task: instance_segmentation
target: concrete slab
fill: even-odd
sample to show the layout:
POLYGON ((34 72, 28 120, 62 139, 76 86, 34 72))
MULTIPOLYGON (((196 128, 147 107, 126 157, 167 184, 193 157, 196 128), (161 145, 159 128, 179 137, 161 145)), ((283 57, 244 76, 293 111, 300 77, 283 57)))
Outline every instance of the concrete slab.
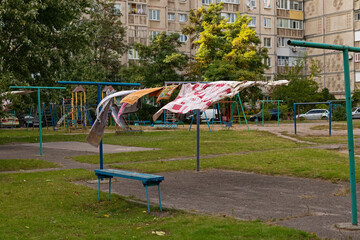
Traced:
MULTIPOLYGON (((320 237, 326 239, 360 239, 360 232, 334 228, 335 223, 351 221, 350 195, 346 194, 338 194, 345 188, 349 188, 348 184, 343 182, 335 183, 320 180, 275 176, 270 176, 232 171, 226 171, 211 170, 198 172, 192 171, 185 171, 169 173, 155 173, 166 177, 161 186, 162 203, 164 207, 172 208, 231 216, 241 219, 248 220, 260 219, 271 224, 279 225, 316 233, 320 237)), ((112 184, 112 192, 125 196, 133 196, 146 202, 145 191, 141 183, 126 179, 118 178, 118 183, 112 184)), ((149 188, 149 197, 155 212, 158 202, 157 188, 149 188)), ((98 184, 82 183, 96 189, 98 184)), ((107 191, 107 187, 102 187, 102 191, 107 191)))
MULTIPOLYGON (((58 149, 69 150, 85 152, 97 153, 99 152, 99 148, 93 146, 87 143, 77 142, 49 142, 47 143, 43 143, 43 148, 46 149, 46 148, 50 149, 58 149)), ((107 144, 103 144, 103 149, 104 153, 115 153, 126 152, 143 151, 147 151, 158 150, 160 149, 153 148, 133 147, 127 146, 123 146, 107 144)), ((39 143, 32 143, 28 144, 21 144, 18 146, 39 147, 39 143)))

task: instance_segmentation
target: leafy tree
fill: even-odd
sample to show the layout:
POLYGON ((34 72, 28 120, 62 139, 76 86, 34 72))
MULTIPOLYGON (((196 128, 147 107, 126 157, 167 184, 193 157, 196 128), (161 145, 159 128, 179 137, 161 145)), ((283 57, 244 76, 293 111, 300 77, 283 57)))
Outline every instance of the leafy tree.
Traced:
MULTIPOLYGON (((319 74, 320 70, 319 62, 313 61, 312 59, 311 71, 309 75, 303 75, 304 61, 298 61, 295 66, 291 67, 287 66, 287 74, 278 76, 277 79, 286 79, 290 81, 288 86, 280 86, 274 89, 271 95, 273 99, 277 99, 282 100, 286 102, 289 110, 293 109, 293 103, 310 102, 316 102, 320 100, 322 94, 317 91, 319 87, 314 78, 319 74)), ((326 93, 325 89, 323 97, 330 97, 326 93)))
POLYGON ((195 61, 191 66, 190 72, 200 78, 203 76, 206 81, 227 80, 257 80, 261 79, 265 68, 267 67, 264 63, 264 59, 267 58, 267 49, 259 46, 261 40, 256 36, 256 32, 247 25, 252 19, 246 16, 237 15, 237 20, 233 23, 228 23, 228 20, 223 18, 220 13, 223 8, 223 3, 216 4, 211 4, 207 7, 202 7, 196 10, 191 10, 189 18, 190 22, 182 31, 183 33, 191 36, 193 47, 199 48, 196 53, 195 61))
POLYGON ((131 82, 138 82, 147 87, 162 86, 165 81, 181 81, 185 79, 180 73, 186 66, 188 59, 186 55, 177 49, 183 44, 179 40, 179 34, 175 33, 168 35, 164 32, 162 32, 152 40, 151 44, 145 45, 136 42, 133 49, 138 52, 139 59, 137 63, 130 63, 128 68, 122 69, 122 76, 131 82))
POLYGON ((41 1, 37 0, 30 0, 26 1, 18 0, 2 0, 0 10, 0 67, 2 79, 6 76, 13 76, 7 85, 16 84, 43 85, 54 85, 54 77, 59 71, 63 62, 69 61, 71 54, 75 54, 85 45, 84 36, 86 30, 86 26, 82 24, 81 20, 86 12, 90 5, 88 0, 65 0, 61 1, 45 0, 41 1))
POLYGON ((59 79, 65 80, 82 81, 80 80, 95 81, 113 81, 117 79, 121 66, 121 56, 127 51, 127 46, 124 39, 125 37, 125 29, 120 20, 121 14, 114 6, 114 0, 94 0, 92 3, 92 7, 87 18, 83 19, 83 22, 88 26, 87 33, 88 40, 86 42, 86 47, 82 49, 78 54, 73 56, 63 69, 62 74, 59 79))
POLYGON ((352 102, 353 100, 352 105, 354 107, 355 107, 359 105, 360 101, 360 90, 354 90, 354 92, 352 96, 352 102))

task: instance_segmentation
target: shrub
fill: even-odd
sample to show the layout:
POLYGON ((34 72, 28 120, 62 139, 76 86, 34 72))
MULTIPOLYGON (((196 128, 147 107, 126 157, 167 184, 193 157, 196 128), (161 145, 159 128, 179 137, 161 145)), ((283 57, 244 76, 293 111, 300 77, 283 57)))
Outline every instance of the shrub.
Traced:
POLYGON ((338 106, 334 111, 333 109, 332 116, 332 120, 335 121, 342 121, 346 120, 346 108, 342 106, 338 106))

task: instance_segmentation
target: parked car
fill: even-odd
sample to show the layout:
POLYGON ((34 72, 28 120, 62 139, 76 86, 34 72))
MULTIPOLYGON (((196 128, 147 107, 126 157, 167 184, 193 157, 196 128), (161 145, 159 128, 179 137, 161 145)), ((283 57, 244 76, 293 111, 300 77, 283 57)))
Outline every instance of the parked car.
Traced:
POLYGON ((329 111, 325 109, 313 109, 303 114, 296 115, 296 119, 313 120, 328 119, 329 117, 329 111))
MULTIPOLYGON (((269 110, 264 110, 266 111, 270 111, 271 118, 269 119, 274 120, 278 120, 278 115, 281 119, 282 112, 281 114, 281 110, 280 109, 278 113, 278 109, 271 109, 269 110)), ((257 114, 250 116, 249 120, 252 121, 256 121, 257 118, 259 120, 257 121, 262 121, 262 111, 258 112, 257 114)), ((264 113, 265 115, 265 112, 264 113)))
POLYGON ((10 127, 8 128, 15 127, 19 127, 19 119, 14 115, 9 115, 9 116, 1 118, 0 126, 1 128, 10 127))
MULTIPOLYGON (((23 127, 39 127, 39 122, 37 116, 35 119, 33 116, 29 115, 24 115, 21 119, 21 124, 19 124, 23 127)), ((43 121, 42 122, 43 124, 43 121)))
POLYGON ((352 109, 352 119, 360 119, 360 107, 356 107, 352 109))
MULTIPOLYGON (((218 109, 206 109, 206 110, 201 112, 200 117, 200 121, 202 122, 206 122, 206 118, 208 119, 209 122, 218 118, 218 109), (206 115, 206 117, 205 118, 205 113, 206 115)), ((186 117, 186 120, 191 121, 191 120, 194 114, 191 114, 186 117)), ((194 116, 195 118, 196 116, 196 115, 194 116)), ((196 119, 193 120, 196 121, 196 119)))

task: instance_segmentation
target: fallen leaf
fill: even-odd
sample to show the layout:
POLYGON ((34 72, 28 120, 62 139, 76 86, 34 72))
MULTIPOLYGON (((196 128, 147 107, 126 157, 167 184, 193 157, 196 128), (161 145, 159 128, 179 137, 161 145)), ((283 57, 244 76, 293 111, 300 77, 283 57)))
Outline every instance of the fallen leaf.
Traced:
POLYGON ((137 230, 141 229, 141 227, 136 227, 137 230))
POLYGON ((25 228, 29 229, 30 227, 29 226, 25 226, 25 228))
POLYGON ((106 214, 105 213, 104 217, 109 218, 110 216, 106 214))
POLYGON ((160 236, 164 236, 166 233, 163 231, 152 231, 152 234, 160 236))

